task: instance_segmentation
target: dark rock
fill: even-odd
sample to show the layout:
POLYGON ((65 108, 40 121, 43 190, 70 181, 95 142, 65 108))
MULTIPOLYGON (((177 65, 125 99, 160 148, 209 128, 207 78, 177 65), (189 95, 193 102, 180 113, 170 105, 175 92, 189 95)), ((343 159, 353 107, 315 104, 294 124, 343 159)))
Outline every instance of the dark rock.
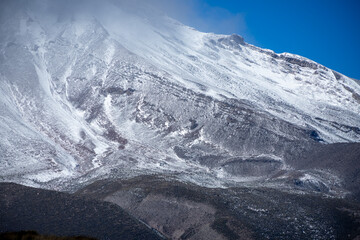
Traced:
POLYGON ((100 239, 162 239, 157 234, 116 205, 59 192, 31 188, 10 183, 0 183, 0 232, 6 232, 26 230, 31 229, 45 235, 71 236, 78 235, 94 237, 100 239))

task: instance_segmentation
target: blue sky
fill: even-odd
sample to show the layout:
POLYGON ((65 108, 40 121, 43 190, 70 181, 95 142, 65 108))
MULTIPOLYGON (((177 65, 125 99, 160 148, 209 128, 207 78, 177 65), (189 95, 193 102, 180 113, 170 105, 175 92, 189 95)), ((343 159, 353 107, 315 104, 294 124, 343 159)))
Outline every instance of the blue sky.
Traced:
POLYGON ((360 0, 237 0, 182 0, 167 9, 173 17, 201 31, 229 34, 236 33, 243 36, 247 42, 263 48, 271 49, 278 53, 287 52, 298 54, 304 56, 353 78, 360 79, 360 0))

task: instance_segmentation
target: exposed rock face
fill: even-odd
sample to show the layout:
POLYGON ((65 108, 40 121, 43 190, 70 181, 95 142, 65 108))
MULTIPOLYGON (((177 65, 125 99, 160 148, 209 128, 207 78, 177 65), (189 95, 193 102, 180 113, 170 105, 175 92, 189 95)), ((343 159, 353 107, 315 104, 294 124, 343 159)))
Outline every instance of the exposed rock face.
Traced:
POLYGON ((360 191, 359 187, 360 182, 358 166, 360 157, 360 143, 352 143, 348 144, 340 143, 335 144, 328 144, 317 146, 312 149, 302 153, 298 158, 293 158, 298 160, 293 163, 295 168, 305 170, 316 169, 329 170, 333 172, 337 175, 342 177, 343 181, 341 186, 345 186, 345 188, 354 193, 353 195, 358 201, 360 198, 360 191))

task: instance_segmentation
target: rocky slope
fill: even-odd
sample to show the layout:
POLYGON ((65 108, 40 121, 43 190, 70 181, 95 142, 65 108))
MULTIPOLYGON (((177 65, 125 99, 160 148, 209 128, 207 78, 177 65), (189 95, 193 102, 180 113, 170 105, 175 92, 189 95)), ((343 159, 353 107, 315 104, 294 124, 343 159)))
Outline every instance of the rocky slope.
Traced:
POLYGON ((69 236, 74 235, 83 235, 100 239, 212 239, 216 240, 235 239, 357 239, 360 235, 360 206, 348 201, 316 195, 293 194, 267 188, 253 188, 237 187, 224 189, 218 188, 207 188, 171 180, 163 176, 139 176, 130 180, 113 179, 101 180, 87 186, 73 194, 69 194, 21 186, 10 183, 0 183, 0 232, 6 231, 35 230, 45 235, 69 236))
MULTIPOLYGON (((147 176, 140 176, 129 180, 114 179, 98 181, 80 190, 73 195, 68 197, 80 199, 89 198, 113 203, 121 207, 135 217, 161 232, 163 236, 173 239, 284 239, 353 239, 360 236, 360 208, 358 204, 354 204, 347 201, 316 195, 292 194, 267 188, 251 188, 237 187, 224 189, 216 188, 211 189, 192 184, 187 184, 161 177, 147 176)), ((116 211, 112 214, 102 216, 103 222, 113 222, 108 218, 117 216, 116 211)), ((37 198, 24 202, 25 207, 32 204, 37 198)), ((84 204, 82 208, 88 208, 91 213, 92 204, 84 204)))
MULTIPOLYGON (((31 188, 11 183, 0 183, 0 232, 9 232, 25 230, 29 230, 36 231, 44 235, 71 236, 86 236, 93 237, 97 239, 165 239, 158 232, 139 221, 119 207, 114 204, 93 200, 58 192, 40 189, 31 188)), ((31 239, 29 236, 25 239, 31 239)))

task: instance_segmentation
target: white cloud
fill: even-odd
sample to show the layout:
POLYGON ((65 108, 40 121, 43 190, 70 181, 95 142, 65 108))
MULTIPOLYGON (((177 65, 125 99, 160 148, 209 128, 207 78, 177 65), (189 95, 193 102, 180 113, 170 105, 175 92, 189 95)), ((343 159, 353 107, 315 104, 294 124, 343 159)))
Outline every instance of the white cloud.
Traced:
POLYGON ((153 6, 154 6, 166 13, 171 17, 172 17, 187 25, 189 25, 203 31, 209 32, 224 33, 228 34, 233 33, 240 33, 246 31, 246 25, 243 13, 234 14, 223 8, 218 7, 209 5, 200 0, 150 0, 153 6))
MULTIPOLYGON (((244 13, 232 13, 226 9, 214 6, 211 6, 203 0, 107 0, 124 6, 130 11, 135 11, 139 9, 143 10, 156 9, 179 21, 200 31, 207 32, 212 32, 222 34, 229 34, 236 33, 241 35, 247 40, 253 40, 253 38, 248 32, 244 13)), ((44 9, 42 10, 51 13, 64 14, 66 15, 81 11, 89 11, 100 12, 101 7, 105 2, 101 0, 51 0, 47 1, 41 0, 27 1, 21 0, 15 1, 4 0, 3 5, 9 5, 10 2, 19 7, 26 5, 31 8, 44 9)))
POLYGON ((138 3, 145 2, 150 3, 152 7, 156 8, 167 14, 169 16, 176 19, 184 24, 195 28, 204 32, 212 32, 220 34, 229 34, 236 33, 243 36, 247 40, 254 42, 253 37, 249 34, 246 23, 244 13, 233 13, 223 8, 208 5, 202 0, 137 0, 138 3))

